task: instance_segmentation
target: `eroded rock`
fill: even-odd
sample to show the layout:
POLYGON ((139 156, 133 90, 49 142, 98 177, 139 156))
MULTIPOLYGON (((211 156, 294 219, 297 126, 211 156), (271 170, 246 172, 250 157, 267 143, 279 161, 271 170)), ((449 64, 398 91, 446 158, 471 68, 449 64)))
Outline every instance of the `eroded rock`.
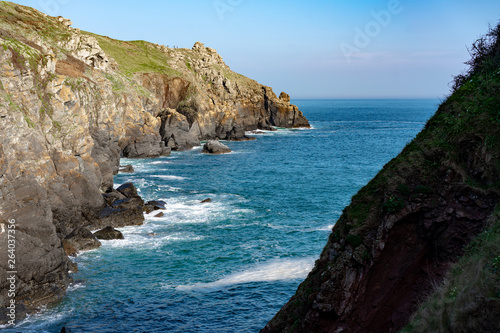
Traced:
POLYGON ((122 233, 118 230, 117 230, 110 226, 107 227, 98 231, 94 232, 94 235, 97 239, 106 240, 124 239, 124 237, 122 233))
POLYGON ((231 152, 230 148, 218 141, 214 140, 209 140, 203 147, 202 153, 211 154, 224 154, 229 153, 231 152))

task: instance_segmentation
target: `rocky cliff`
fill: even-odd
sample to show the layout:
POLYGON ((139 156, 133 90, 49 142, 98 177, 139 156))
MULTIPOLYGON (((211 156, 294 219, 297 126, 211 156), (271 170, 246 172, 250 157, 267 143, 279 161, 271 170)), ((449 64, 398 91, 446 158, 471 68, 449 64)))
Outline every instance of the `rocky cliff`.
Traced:
POLYGON ((337 222, 322 253, 307 278, 298 288, 297 292, 261 332, 396 332, 405 327, 405 332, 500 332, 500 204, 500 25, 474 44, 471 50, 473 59, 467 63, 471 66, 466 74, 457 76, 452 95, 444 101, 420 134, 367 185, 356 194, 337 222))
POLYGON ((143 41, 123 42, 73 29, 70 21, 61 17, 50 17, 31 8, 1 1, 0 6, 0 279, 0 323, 8 320, 6 307, 14 298, 16 307, 16 321, 39 306, 60 299, 71 280, 69 272, 75 268, 66 255, 100 244, 89 231, 100 227, 142 223, 144 203, 131 184, 113 190, 113 176, 118 170, 120 156, 135 158, 168 155, 171 150, 188 149, 206 139, 242 139, 246 130, 261 128, 310 126, 303 115, 284 93, 278 98, 271 89, 230 70, 216 51, 197 42, 192 49, 173 49, 143 41), (6 278, 8 271, 16 271, 14 289, 6 278), (8 239, 15 235, 15 250, 8 253, 8 239), (15 290, 15 297, 7 296, 9 288, 15 290), (11 225, 15 226, 15 234, 8 231, 11 225), (8 262, 9 254, 16 261, 8 262))

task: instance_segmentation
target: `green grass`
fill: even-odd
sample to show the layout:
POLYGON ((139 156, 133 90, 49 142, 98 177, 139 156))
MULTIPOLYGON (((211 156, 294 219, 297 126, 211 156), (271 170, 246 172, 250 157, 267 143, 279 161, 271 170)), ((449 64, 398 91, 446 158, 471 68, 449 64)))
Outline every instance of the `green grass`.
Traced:
POLYGON ((464 256, 455 264, 447 275, 443 283, 436 287, 435 291, 420 307, 409 323, 401 332, 405 333, 428 332, 497 332, 500 328, 500 322, 498 318, 500 307, 500 218, 497 212, 490 222, 489 227, 467 246, 464 256))
POLYGON ((127 76, 131 76, 136 73, 158 73, 173 77, 178 76, 182 76, 181 72, 170 67, 168 63, 169 58, 166 53, 159 50, 151 43, 144 41, 135 41, 125 42, 87 32, 81 32, 96 38, 104 52, 117 61, 120 71, 127 76))

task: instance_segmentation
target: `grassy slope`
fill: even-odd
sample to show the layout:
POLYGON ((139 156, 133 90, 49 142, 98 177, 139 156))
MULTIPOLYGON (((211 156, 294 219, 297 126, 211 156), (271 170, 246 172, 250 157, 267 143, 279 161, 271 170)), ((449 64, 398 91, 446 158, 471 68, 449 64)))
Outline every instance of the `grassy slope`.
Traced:
MULTIPOLYGON (((451 269, 442 284, 436 287, 435 291, 421 306, 408 325, 402 332, 483 332, 497 330, 500 312, 500 204, 497 204, 495 212, 490 218, 484 231, 468 245, 462 258, 451 269)), ((479 137, 483 142, 483 149, 491 153, 491 171, 496 170, 496 182, 486 183, 480 179, 469 177, 466 181, 469 186, 485 190, 500 190, 500 162, 499 158, 500 138, 500 24, 491 30, 487 36, 477 41, 470 50, 474 58, 468 62, 471 66, 467 74, 457 76, 454 92, 443 105, 426 127, 433 128, 443 128, 429 143, 447 150, 450 159, 460 154, 460 146, 455 145, 456 140, 466 137, 479 137)))
MULTIPOLYGON (((442 174, 449 170, 459 173, 461 181, 456 187, 466 187, 486 193, 500 193, 500 26, 495 30, 482 56, 475 54, 471 63, 471 68, 465 76, 456 78, 459 82, 451 96, 441 104, 435 115, 429 120, 424 129, 397 157, 385 165, 382 171, 356 194, 337 222, 322 257, 328 258, 328 252, 332 243, 346 242, 358 251, 361 259, 370 262, 370 255, 366 248, 370 248, 375 240, 372 232, 377 229, 383 216, 397 213, 413 200, 439 200, 439 194, 434 191, 442 186, 442 174)), ((450 271, 442 285, 436 286, 436 290, 422 306, 404 332, 471 332, 487 323, 497 324, 500 313, 500 241, 499 218, 500 204, 496 204, 495 212, 485 224, 485 230, 466 249, 464 256, 450 271), (468 331, 459 327, 472 327, 468 331), (469 326, 463 326, 466 320, 469 326)), ((291 299, 272 321, 272 331, 280 331, 287 326, 291 332, 298 332, 304 329, 303 322, 306 314, 312 306, 313 297, 328 278, 330 271, 335 271, 337 257, 326 263, 318 259, 316 266, 291 299)))
MULTIPOLYGON (((425 128, 403 151, 397 158, 387 164, 382 172, 378 175, 352 199, 352 204, 344 210, 345 216, 339 220, 341 228, 337 228, 338 238, 345 237, 348 243, 358 243, 362 241, 360 235, 373 227, 364 223, 378 220, 369 218, 381 204, 384 210, 396 212, 404 205, 411 187, 413 194, 427 195, 433 192, 432 184, 438 181, 438 169, 451 167, 462 172, 465 185, 478 190, 500 192, 500 108, 500 67, 499 26, 494 30, 489 52, 475 65, 471 64, 471 69, 455 89, 452 95, 441 105, 436 113, 428 122, 425 128), (464 156, 464 143, 476 142, 489 160, 484 162, 484 174, 475 174, 467 171, 467 156, 464 156), (385 191, 391 193, 383 202, 378 198, 382 184, 387 184, 385 191), (412 176, 405 175, 403 170, 415 169, 416 164, 422 166, 421 170, 413 170, 412 176), (419 179, 420 184, 406 184, 405 178, 419 179), (342 221, 354 221, 355 223, 342 226, 342 221)), ((437 286, 435 291, 421 306, 410 323, 402 332, 481 332, 486 330, 492 322, 497 323, 500 312, 500 204, 497 204, 496 213, 491 216, 484 231, 467 247, 464 256, 454 265, 441 285, 437 286)))

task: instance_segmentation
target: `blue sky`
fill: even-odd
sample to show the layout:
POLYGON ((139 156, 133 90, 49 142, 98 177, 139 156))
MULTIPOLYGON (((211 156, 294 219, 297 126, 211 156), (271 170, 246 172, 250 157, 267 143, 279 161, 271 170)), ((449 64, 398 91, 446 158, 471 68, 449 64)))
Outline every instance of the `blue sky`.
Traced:
POLYGON ((72 19, 74 27, 123 40, 146 40, 165 45, 191 48, 196 41, 201 41, 207 46, 215 48, 232 69, 271 87, 277 92, 286 91, 294 98, 444 98, 448 93, 450 80, 467 67, 462 63, 469 58, 466 47, 488 30, 488 24, 496 25, 500 19, 500 0, 458 0, 328 0, 305 1, 287 0, 192 0, 174 1, 144 0, 140 1, 116 0, 24 0, 17 3, 33 7, 53 16, 59 15, 72 19))

